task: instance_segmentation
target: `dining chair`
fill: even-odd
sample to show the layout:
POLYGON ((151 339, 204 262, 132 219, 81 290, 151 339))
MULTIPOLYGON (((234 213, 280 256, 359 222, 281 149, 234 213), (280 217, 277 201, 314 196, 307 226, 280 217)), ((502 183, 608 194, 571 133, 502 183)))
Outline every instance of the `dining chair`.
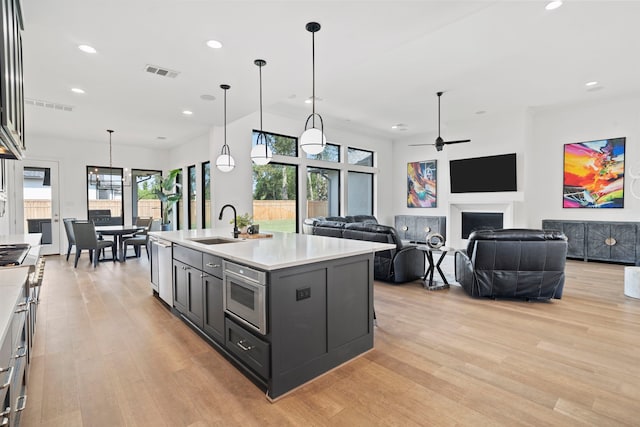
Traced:
MULTIPOLYGON (((148 227, 146 229, 136 233, 133 237, 126 238, 123 242, 124 249, 122 255, 122 261, 126 261, 126 255, 129 244, 134 247, 136 257, 140 257, 141 253, 141 247, 144 246, 147 254, 147 258, 149 258, 149 238, 148 231, 161 231, 161 224, 159 219, 155 219, 149 218, 150 219, 148 227)), ((136 225, 138 225, 138 221, 136 221, 136 225)))
POLYGON ((66 255, 66 261, 68 261, 72 247, 75 245, 75 238, 73 228, 73 223, 77 218, 63 218, 63 221, 65 229, 67 239, 68 243, 68 247, 66 255))
POLYGON ((98 264, 100 253, 106 248, 111 248, 113 262, 117 261, 115 257, 116 251, 115 242, 111 240, 99 240, 95 230, 95 226, 93 222, 89 221, 75 221, 72 223, 75 239, 76 253, 75 257, 74 268, 77 268, 78 261, 82 250, 88 250, 90 259, 93 263, 94 269, 98 264))

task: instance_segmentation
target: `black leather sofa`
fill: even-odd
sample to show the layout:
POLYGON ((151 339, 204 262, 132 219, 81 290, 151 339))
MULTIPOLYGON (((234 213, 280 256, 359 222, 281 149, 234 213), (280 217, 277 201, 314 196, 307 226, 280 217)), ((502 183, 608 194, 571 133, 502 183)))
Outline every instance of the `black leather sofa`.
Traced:
POLYGON ((423 252, 417 249, 415 245, 404 244, 393 227, 370 222, 355 222, 327 221, 315 220, 312 227, 312 234, 316 235, 388 243, 396 245, 395 249, 376 252, 374 256, 374 279, 392 283, 402 283, 412 281, 422 277, 425 270, 425 262, 423 252))
POLYGON ((567 238, 563 233, 555 231, 520 229, 503 229, 501 230, 484 230, 471 233, 466 251, 457 251, 455 257, 455 271, 456 279, 470 296, 476 297, 509 298, 536 300, 561 299, 565 277, 565 263, 567 248, 567 238))

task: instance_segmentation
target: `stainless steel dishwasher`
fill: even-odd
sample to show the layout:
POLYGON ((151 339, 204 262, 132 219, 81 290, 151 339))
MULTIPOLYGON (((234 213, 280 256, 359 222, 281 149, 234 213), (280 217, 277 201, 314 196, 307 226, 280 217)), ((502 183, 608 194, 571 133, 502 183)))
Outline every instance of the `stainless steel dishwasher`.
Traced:
POLYGON ((153 289, 157 292, 160 298, 172 307, 173 303, 172 270, 172 246, 171 242, 158 238, 154 236, 150 236, 151 248, 151 281, 153 289))

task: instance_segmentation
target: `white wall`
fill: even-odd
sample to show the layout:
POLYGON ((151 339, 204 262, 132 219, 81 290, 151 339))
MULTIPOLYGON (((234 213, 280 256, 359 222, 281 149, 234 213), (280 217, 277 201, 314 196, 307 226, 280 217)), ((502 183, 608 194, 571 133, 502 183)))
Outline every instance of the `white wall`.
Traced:
POLYGON ((530 183, 527 189, 527 209, 528 223, 536 227, 540 226, 543 219, 562 219, 620 221, 640 221, 640 200, 634 198, 630 192, 631 179, 628 174, 631 165, 635 165, 636 170, 640 170, 640 96, 586 104, 565 106, 534 112, 532 122, 532 146, 529 171, 528 175, 530 183), (625 200, 623 209, 567 209, 562 207, 563 163, 563 144, 611 138, 626 137, 625 156, 625 200))
MULTIPOLYGON (((87 214, 86 165, 109 166, 109 151, 108 142, 100 143, 69 141, 39 136, 31 136, 28 141, 28 148, 26 159, 22 162, 14 162, 12 166, 34 160, 45 160, 58 162, 59 176, 60 218, 70 217, 81 218, 86 218, 87 214)), ((122 168, 161 169, 166 165, 167 151, 124 146, 120 145, 113 145, 113 166, 122 168)), ((23 233, 23 229, 21 196, 21 182, 10 180, 10 197, 8 209, 14 213, 0 221, 0 234, 23 233), (15 223, 9 223, 8 218, 12 218, 15 223)), ((131 223, 131 187, 125 187, 124 194, 125 223, 131 223)), ((61 245, 65 245, 64 227, 60 227, 61 245)), ((13 171, 7 171, 13 175, 13 171)))
MULTIPOLYGON (((478 116, 473 120, 447 124, 441 130, 442 137, 446 140, 471 139, 472 142, 445 146, 442 152, 437 152, 434 146, 409 146, 409 144, 434 143, 437 133, 409 137, 396 141, 393 146, 394 160, 392 185, 395 191, 392 200, 393 214, 437 216, 447 216, 451 198, 449 179, 449 160, 513 153, 517 153, 517 170, 518 192, 523 192, 527 182, 525 157, 527 142, 527 116, 525 112, 510 112, 503 114, 488 114, 478 116), (407 208, 407 163, 437 159, 437 208, 407 208)), ((515 202, 515 226, 525 226, 526 218, 521 202, 515 202)), ((478 200, 483 197, 494 200, 497 194, 483 194, 455 195, 455 201, 464 201, 465 197, 471 200, 478 200)), ((507 193, 499 193, 497 197, 506 200, 516 200, 520 198, 507 193)))

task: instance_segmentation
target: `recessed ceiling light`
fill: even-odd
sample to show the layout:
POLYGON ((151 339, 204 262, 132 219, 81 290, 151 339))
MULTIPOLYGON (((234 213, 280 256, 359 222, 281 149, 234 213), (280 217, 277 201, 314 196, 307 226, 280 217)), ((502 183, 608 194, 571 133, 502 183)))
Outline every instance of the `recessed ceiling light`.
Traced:
POLYGON ((397 129, 398 127, 398 125, 392 125, 391 128, 393 129, 397 129))
POLYGON ((475 114, 480 115, 482 115, 486 113, 486 111, 484 110, 479 110, 475 112, 475 114))
POLYGON ((156 139, 161 140, 165 140, 168 138, 165 136, 157 136, 156 139))
POLYGON ((193 114, 193 112, 189 110, 186 110, 182 111, 182 113, 183 115, 187 115, 188 116, 193 114))
POLYGON ((597 85, 599 83, 596 81, 590 81, 585 84, 585 86, 590 87, 597 85))
POLYGON ((214 49, 218 49, 222 48, 222 43, 216 40, 208 40, 206 43, 207 46, 214 49))
POLYGON ((97 53, 97 51, 94 47, 87 45, 79 45, 78 48, 82 51, 86 53, 97 53))
POLYGON ((208 94, 204 94, 200 96, 200 100, 201 99, 205 101, 213 101, 217 98, 215 96, 208 94))
MULTIPOLYGON (((311 104, 313 99, 313 97, 310 97, 303 101, 307 104, 311 104)), ((322 98, 316 96, 315 99, 317 102, 321 102, 322 100, 322 98)))
POLYGON ((545 7, 546 10, 554 10, 562 6, 563 2, 558 0, 559 1, 552 1, 548 3, 545 7))
POLYGON ((71 91, 75 93, 82 94, 86 93, 85 92, 83 89, 79 88, 72 88, 71 91))

